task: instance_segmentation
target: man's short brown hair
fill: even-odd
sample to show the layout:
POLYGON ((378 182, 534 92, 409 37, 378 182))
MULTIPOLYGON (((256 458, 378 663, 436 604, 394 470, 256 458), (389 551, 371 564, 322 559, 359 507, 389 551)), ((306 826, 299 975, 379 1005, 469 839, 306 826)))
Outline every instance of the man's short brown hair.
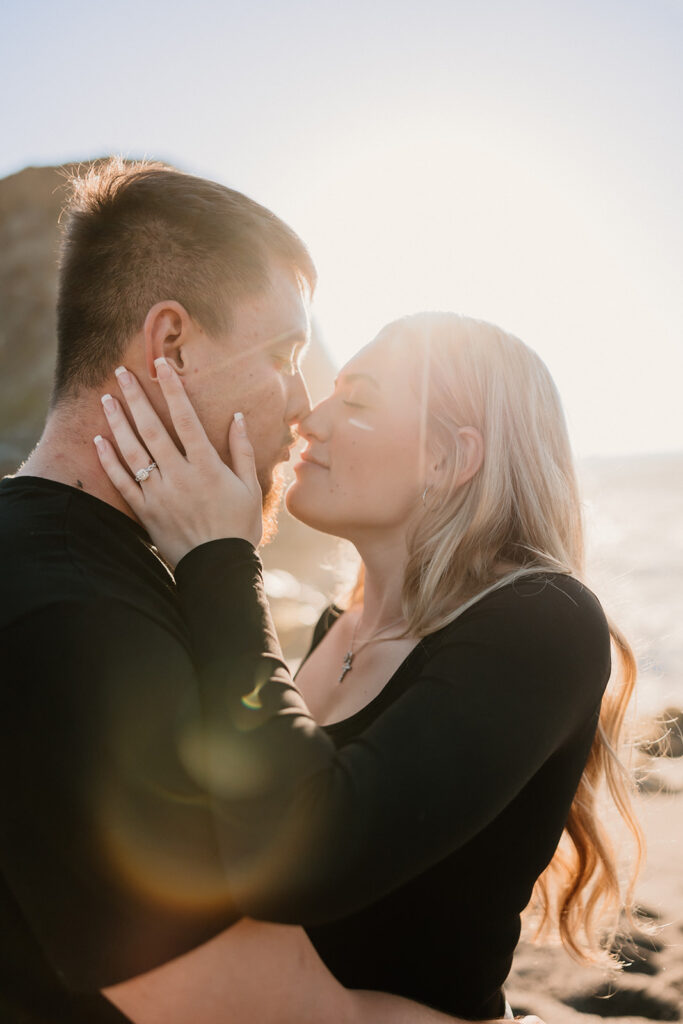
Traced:
POLYGON ((126 164, 118 158, 96 164, 71 181, 71 198, 66 211, 59 272, 57 316, 58 353, 53 401, 84 388, 99 386, 121 361, 128 341, 142 327, 149 308, 165 298, 180 302, 205 331, 214 335, 230 329, 231 303, 268 287, 270 261, 281 262, 314 289, 317 273, 303 241, 273 213, 237 191, 157 163, 126 164))

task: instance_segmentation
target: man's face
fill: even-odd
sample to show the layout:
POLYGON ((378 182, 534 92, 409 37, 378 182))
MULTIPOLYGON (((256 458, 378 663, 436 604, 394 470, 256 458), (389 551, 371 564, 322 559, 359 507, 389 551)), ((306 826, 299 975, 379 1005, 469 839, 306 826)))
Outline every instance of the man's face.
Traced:
POLYGON ((310 411, 310 400, 299 366, 303 350, 309 340, 310 328, 308 305, 302 288, 292 273, 274 264, 270 271, 271 286, 262 293, 231 306, 232 328, 225 337, 211 338, 201 331, 193 340, 192 354, 183 376, 187 392, 195 407, 210 440, 224 461, 229 464, 228 434, 235 411, 244 413, 249 438, 254 448, 257 472, 264 496, 272 489, 275 465, 289 458, 289 448, 295 439, 291 427, 310 411))

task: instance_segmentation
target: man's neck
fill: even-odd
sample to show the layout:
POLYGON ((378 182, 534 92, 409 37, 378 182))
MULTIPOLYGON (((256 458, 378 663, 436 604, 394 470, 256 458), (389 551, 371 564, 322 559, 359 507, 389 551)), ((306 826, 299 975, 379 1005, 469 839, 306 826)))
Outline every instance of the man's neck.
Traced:
POLYGON ((98 393, 85 395, 76 400, 59 404, 50 412, 40 441, 15 475, 38 477, 69 485, 84 491, 114 507, 131 518, 137 519, 130 508, 110 481, 100 464, 93 441, 94 436, 98 433, 113 440, 102 409, 98 393))

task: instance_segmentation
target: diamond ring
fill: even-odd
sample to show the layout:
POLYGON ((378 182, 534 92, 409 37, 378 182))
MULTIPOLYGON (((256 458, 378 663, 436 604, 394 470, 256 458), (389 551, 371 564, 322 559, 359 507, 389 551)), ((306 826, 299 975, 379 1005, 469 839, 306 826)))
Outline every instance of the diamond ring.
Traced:
POLYGON ((153 470, 158 469, 156 462, 152 461, 148 466, 142 469, 135 473, 134 479, 139 483, 146 481, 151 474, 153 470))

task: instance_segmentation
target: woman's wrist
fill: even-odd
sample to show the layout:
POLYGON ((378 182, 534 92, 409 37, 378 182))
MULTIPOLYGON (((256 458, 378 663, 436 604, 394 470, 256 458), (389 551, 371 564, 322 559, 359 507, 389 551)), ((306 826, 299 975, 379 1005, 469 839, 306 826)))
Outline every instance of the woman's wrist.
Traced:
POLYGON ((230 585, 230 580, 226 578, 226 573, 232 575, 236 572, 247 570, 250 574, 256 573, 260 576, 262 572, 262 562, 254 546, 250 541, 240 537, 230 537, 200 542, 182 555, 175 566, 174 576, 179 589, 185 590, 193 587, 195 579, 200 593, 206 593, 207 575, 212 576, 219 572, 226 585, 230 585))

